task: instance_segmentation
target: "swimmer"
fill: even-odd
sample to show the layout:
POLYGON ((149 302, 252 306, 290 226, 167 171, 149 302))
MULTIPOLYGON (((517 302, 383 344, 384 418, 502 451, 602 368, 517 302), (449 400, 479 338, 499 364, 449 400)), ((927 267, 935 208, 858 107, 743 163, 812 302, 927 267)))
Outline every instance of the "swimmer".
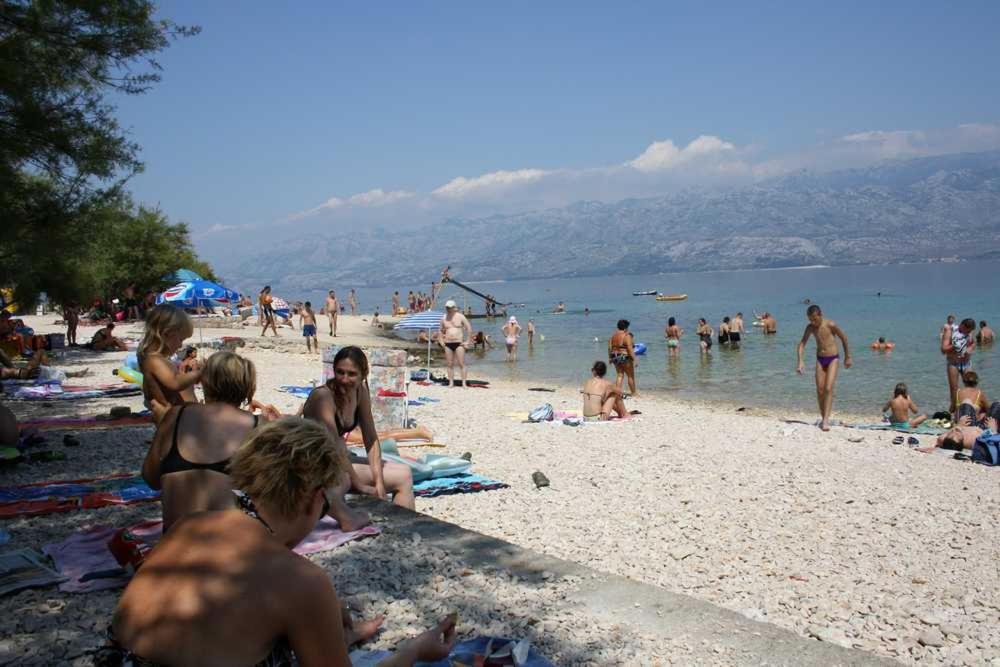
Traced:
POLYGON ((850 368, 852 364, 847 338, 843 331, 831 320, 825 319, 819 306, 813 303, 807 310, 807 317, 809 322, 797 347, 797 373, 802 374, 804 370, 803 354, 809 337, 815 337, 817 346, 817 361, 815 369, 815 377, 817 397, 821 418, 820 428, 824 431, 830 431, 830 417, 840 358, 836 338, 840 339, 844 353, 844 368, 850 368))
POLYGON ((890 341, 886 341, 885 337, 879 337, 876 341, 871 342, 871 349, 879 351, 890 351, 895 348, 895 343, 890 341))
POLYGON ((665 330, 665 336, 667 340, 668 356, 678 356, 680 348, 680 342, 683 332, 681 328, 676 324, 676 320, 672 315, 668 320, 667 326, 665 330))

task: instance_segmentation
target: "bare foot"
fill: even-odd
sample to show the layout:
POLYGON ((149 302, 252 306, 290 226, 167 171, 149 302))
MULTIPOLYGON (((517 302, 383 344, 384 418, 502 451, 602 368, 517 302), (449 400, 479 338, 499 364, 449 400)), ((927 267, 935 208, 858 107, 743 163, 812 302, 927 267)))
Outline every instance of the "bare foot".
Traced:
POLYGON ((340 528, 343 532, 352 532, 360 529, 370 524, 371 520, 370 516, 364 511, 351 508, 342 502, 341 507, 332 509, 330 515, 338 521, 340 528))
POLYGON ((820 427, 822 431, 827 432, 831 430, 830 428, 830 424, 826 421, 825 420, 821 423, 820 427))
POLYGON ((429 441, 433 439, 433 434, 428 427, 420 425, 415 430, 419 438, 425 439, 429 441))
POLYGON ((369 620, 363 621, 352 621, 350 626, 347 625, 348 619, 345 615, 345 640, 348 647, 368 641, 376 634, 384 622, 385 618, 383 615, 379 615, 369 620))
POLYGON ((935 447, 930 447, 926 448, 917 448, 914 450, 923 453, 928 454, 934 451, 935 447))

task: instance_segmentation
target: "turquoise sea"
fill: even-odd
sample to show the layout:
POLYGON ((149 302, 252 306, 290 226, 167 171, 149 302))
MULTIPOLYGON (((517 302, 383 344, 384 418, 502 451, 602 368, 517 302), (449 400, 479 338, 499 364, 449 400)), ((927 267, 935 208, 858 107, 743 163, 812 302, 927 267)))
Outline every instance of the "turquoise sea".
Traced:
MULTIPOLYGON (((806 349, 807 371, 802 377, 795 373, 795 348, 806 324, 804 299, 816 303, 848 333, 855 367, 841 371, 834 410, 875 416, 897 382, 906 382, 915 401, 926 411, 946 409, 948 401, 944 358, 939 351, 938 333, 948 313, 1000 325, 1000 261, 878 266, 758 270, 473 283, 472 288, 492 294, 500 301, 525 305, 509 309, 524 326, 530 318, 545 338, 529 350, 524 336, 516 365, 505 363, 502 345, 481 357, 471 357, 472 376, 504 377, 571 384, 583 383, 594 360, 606 360, 606 344, 619 318, 629 319, 636 340, 649 346, 636 371, 640 391, 656 390, 685 398, 773 408, 816 409, 812 369, 815 352, 812 340, 806 349), (749 331, 740 350, 730 350, 716 343, 710 356, 701 355, 694 332, 699 317, 706 317, 716 330, 723 316, 742 311, 749 331), (663 333, 668 316, 675 316, 685 332, 679 359, 668 359, 663 333), (778 335, 765 337, 751 324, 755 310, 773 312, 778 322, 778 335), (688 293, 685 302, 658 302, 652 297, 634 297, 631 292, 656 289, 663 293, 688 293), (875 353, 869 344, 880 335, 897 344, 891 353, 875 353), (551 312, 558 301, 566 302, 567 313, 556 315, 551 312)), ((975 351, 972 366, 981 376, 980 386, 991 399, 1000 399, 1000 347, 975 351)), ((362 312, 371 313, 375 305, 388 312, 391 289, 358 289, 362 312)), ((483 311, 481 299, 448 285, 443 296, 483 311)), ((474 319, 473 328, 485 330, 500 344, 502 320, 474 319)), ((304 295, 321 303, 322 293, 304 295)), ((403 295, 418 286, 400 286, 403 295)), ((345 296, 345 286, 335 286, 345 296)))

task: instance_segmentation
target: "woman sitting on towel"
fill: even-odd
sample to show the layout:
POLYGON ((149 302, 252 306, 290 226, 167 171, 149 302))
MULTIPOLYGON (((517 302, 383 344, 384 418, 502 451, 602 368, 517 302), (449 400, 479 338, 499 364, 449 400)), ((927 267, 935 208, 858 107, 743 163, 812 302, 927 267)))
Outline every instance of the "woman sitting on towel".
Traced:
POLYGON ((241 408, 252 403, 256 387, 256 372, 252 362, 232 352, 220 351, 209 357, 200 375, 206 404, 187 403, 171 408, 160 422, 142 468, 143 477, 152 489, 162 489, 164 532, 178 520, 189 514, 202 511, 224 509, 231 505, 232 484, 227 469, 231 458, 244 440, 258 424, 259 418, 241 408))
POLYGON ((340 480, 331 495, 331 514, 345 531, 356 530, 370 521, 364 512, 348 508, 343 496, 350 490, 385 499, 391 492, 394 504, 411 509, 415 507, 412 477, 409 466, 382 461, 380 443, 373 418, 367 377, 369 369, 367 357, 359 347, 349 346, 339 350, 334 359, 334 377, 312 391, 304 406, 303 415, 324 424, 335 437, 341 450, 351 463, 344 479, 340 480), (356 428, 361 429, 368 459, 348 454, 343 439, 356 428))
MULTIPOLYGON (((290 549, 308 535, 328 508, 327 492, 344 474, 343 456, 335 437, 313 421, 287 416, 258 428, 233 456, 230 468, 233 484, 243 492, 231 493, 228 509, 194 514, 179 520, 151 552, 124 591, 113 616, 110 644, 96 656, 95 664, 166 665, 350 665, 347 646, 372 629, 355 629, 344 615, 336 591, 326 571, 290 549)), ((454 642, 456 617, 452 614, 430 630, 402 643, 381 665, 410 665, 417 661, 438 661, 448 654, 454 642)))

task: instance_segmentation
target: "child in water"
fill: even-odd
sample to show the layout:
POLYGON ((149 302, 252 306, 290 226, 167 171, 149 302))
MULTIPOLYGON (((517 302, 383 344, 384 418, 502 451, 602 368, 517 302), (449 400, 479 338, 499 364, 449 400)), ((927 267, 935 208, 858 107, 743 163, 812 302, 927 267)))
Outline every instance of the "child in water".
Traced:
POLYGON ((194 385, 200 382, 201 372, 200 363, 192 372, 184 373, 171 361, 171 357, 180 349, 185 339, 192 335, 193 329, 190 319, 184 311, 171 305, 163 304, 150 309, 146 315, 145 332, 137 351, 137 356, 143 376, 143 393, 147 407, 153 412, 154 420, 158 423, 171 406, 197 401, 194 392, 194 385))
POLYGON ((842 330, 831 320, 825 319, 819 306, 812 303, 806 312, 809 323, 806 327, 797 349, 797 373, 802 374, 804 370, 803 354, 809 337, 815 337, 817 346, 817 361, 815 369, 815 378, 818 403, 822 420, 820 426, 823 431, 830 431, 830 419, 835 385, 839 368, 840 357, 836 338, 840 339, 844 352, 844 367, 849 368, 853 365, 846 336, 842 330))
POLYGON ((893 397, 882 408, 883 413, 890 413, 890 425, 896 429, 909 429, 917 427, 928 418, 924 413, 910 419, 910 414, 916 415, 920 412, 914 401, 909 397, 907 385, 899 382, 895 387, 893 397))
POLYGON ((307 344, 307 353, 311 353, 315 343, 316 352, 319 353, 316 319, 315 314, 311 306, 311 302, 306 301, 303 308, 299 314, 299 323, 307 344))

